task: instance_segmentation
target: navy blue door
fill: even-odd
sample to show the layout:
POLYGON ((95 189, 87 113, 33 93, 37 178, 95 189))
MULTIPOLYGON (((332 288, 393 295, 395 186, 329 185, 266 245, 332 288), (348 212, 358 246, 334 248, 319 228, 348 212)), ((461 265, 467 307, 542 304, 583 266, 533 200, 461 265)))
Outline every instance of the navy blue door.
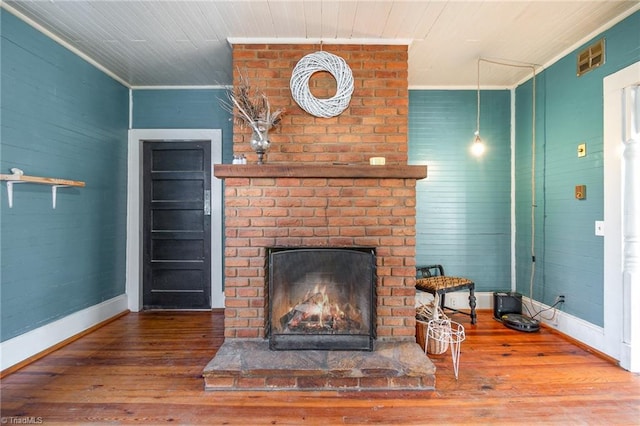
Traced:
POLYGON ((143 291, 143 309, 211 309, 211 225, 210 221, 211 149, 210 141, 169 142, 145 141, 143 145, 143 291))

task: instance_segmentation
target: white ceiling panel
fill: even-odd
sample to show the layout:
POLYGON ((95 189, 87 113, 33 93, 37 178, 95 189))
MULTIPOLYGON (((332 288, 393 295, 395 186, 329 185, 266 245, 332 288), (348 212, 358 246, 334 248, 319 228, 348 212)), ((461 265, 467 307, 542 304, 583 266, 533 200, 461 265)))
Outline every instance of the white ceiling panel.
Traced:
POLYGON ((385 28, 389 23, 390 10, 394 3, 392 2, 359 2, 357 5, 352 33, 352 38, 356 38, 372 39, 381 38, 385 28))
MULTIPOLYGON (((512 1, 476 0, 422 0, 203 0, 199 1, 179 0, 156 1, 140 0, 4 0, 2 7, 45 29, 132 87, 151 86, 215 86, 232 84, 231 39, 265 43, 285 42, 398 44, 409 44, 409 87, 475 87, 477 78, 476 65, 479 57, 522 63, 547 64, 590 36, 640 8, 640 1, 604 0, 516 0, 512 1)), ((511 87, 531 74, 531 70, 481 63, 481 86, 511 87)))
POLYGON ((282 25, 278 26, 274 26, 274 33, 276 38, 295 38, 306 32, 304 16, 305 10, 303 2, 297 2, 292 4, 285 2, 275 2, 270 5, 270 13, 276 16, 283 16, 282 25))
POLYGON ((382 33, 381 38, 390 39, 396 38, 401 39, 411 39, 415 37, 419 30, 418 26, 422 21, 425 15, 434 3, 421 2, 416 5, 405 2, 395 3, 389 12, 389 15, 382 33))
MULTIPOLYGON (((299 34, 303 38, 315 39, 320 38, 325 34, 323 32, 325 29, 323 24, 324 16, 327 15, 327 19, 331 19, 331 10, 327 6, 320 2, 305 2, 302 16, 304 20, 304 32, 299 34)), ((290 2, 282 2, 286 4, 290 2)), ((326 30, 331 30, 331 27, 326 30)))

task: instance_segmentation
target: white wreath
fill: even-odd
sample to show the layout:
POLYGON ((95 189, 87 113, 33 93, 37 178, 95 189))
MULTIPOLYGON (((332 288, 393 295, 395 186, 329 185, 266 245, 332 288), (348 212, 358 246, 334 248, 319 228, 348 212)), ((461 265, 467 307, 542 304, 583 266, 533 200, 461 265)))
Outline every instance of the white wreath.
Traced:
POLYGON ((294 68, 290 82, 290 87, 293 98, 301 108, 314 116, 328 118, 336 116, 343 112, 348 107, 354 88, 354 82, 351 69, 343 58, 324 51, 319 51, 303 57, 294 68), (336 95, 327 99, 318 99, 310 93, 309 82, 312 75, 320 71, 327 71, 335 78, 337 85, 336 95))

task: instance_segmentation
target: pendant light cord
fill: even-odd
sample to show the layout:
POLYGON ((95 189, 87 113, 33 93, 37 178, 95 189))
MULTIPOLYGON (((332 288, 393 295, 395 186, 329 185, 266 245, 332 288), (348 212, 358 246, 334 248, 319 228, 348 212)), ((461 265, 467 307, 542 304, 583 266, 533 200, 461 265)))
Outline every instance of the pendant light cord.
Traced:
POLYGON ((480 57, 477 62, 477 111, 476 132, 476 136, 479 136, 480 124, 480 63, 482 59, 480 57))
MULTIPOLYGON (((480 108, 480 86, 479 82, 480 70, 480 64, 482 61, 493 64, 513 67, 530 69, 532 73, 532 87, 531 140, 531 243, 530 247, 531 263, 531 269, 529 287, 529 298, 533 301, 533 289, 536 271, 535 240, 536 227, 535 212, 537 206, 536 189, 536 89, 536 66, 541 67, 535 64, 507 62, 503 61, 479 58, 477 64, 477 73, 478 77, 477 88, 477 130, 479 134, 480 108)), ((541 313, 537 312, 535 316, 541 313)), ((545 318, 549 320, 554 318, 545 318)))

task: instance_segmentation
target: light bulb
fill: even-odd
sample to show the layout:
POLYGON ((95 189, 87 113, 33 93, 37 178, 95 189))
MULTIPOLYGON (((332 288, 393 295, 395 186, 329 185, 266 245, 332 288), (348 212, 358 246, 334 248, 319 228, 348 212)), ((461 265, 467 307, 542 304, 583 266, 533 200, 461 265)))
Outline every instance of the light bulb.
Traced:
POLYGON ((485 146, 482 140, 479 135, 479 131, 475 131, 475 138, 471 148, 471 151, 474 156, 482 156, 485 150, 485 146))

